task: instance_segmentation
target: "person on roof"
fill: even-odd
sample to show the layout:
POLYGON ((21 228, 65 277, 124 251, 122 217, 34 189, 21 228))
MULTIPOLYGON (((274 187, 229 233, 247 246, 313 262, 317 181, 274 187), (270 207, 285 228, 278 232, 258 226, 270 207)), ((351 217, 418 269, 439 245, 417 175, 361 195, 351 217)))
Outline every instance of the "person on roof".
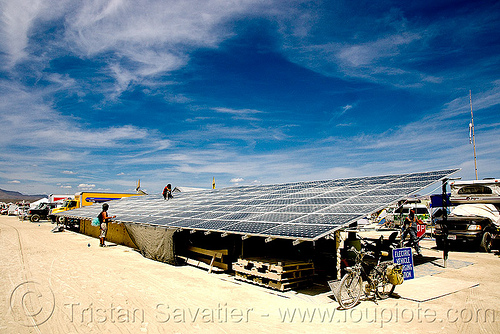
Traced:
POLYGON ((166 184, 168 185, 164 188, 163 193, 162 193, 165 200, 170 200, 168 199, 173 198, 172 193, 171 184, 166 184))

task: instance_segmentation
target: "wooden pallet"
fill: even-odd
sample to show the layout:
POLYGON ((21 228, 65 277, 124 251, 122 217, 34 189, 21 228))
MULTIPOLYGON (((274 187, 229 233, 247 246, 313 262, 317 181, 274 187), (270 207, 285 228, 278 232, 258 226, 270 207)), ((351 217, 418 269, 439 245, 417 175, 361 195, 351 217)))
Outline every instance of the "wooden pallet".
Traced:
POLYGON ((236 278, 238 279, 283 291, 301 287, 311 283, 314 272, 314 263, 289 260, 260 258, 247 258, 245 259, 240 259, 236 262, 232 263, 232 268, 235 272, 236 278))
POLYGON ((204 269, 205 269, 211 273, 211 272, 215 272, 220 273, 224 272, 225 270, 212 265, 211 267, 205 260, 205 259, 202 260, 190 258, 185 256, 177 255, 176 257, 182 261, 181 263, 185 263, 186 264, 204 269))
POLYGON ((277 281, 283 281, 296 279, 313 276, 314 272, 314 268, 300 269, 291 270, 279 273, 273 271, 261 270, 254 267, 250 269, 247 268, 238 263, 233 263, 232 268, 234 271, 247 274, 247 275, 251 275, 259 277, 266 278, 277 281))
POLYGON ((265 278, 260 277, 237 272, 235 272, 235 278, 242 281, 263 286, 281 291, 285 291, 299 288, 309 286, 312 282, 312 278, 306 278, 297 280, 292 280, 284 282, 282 281, 276 281, 265 278))
POLYGON ((226 271, 229 269, 229 264, 224 262, 224 256, 228 255, 228 249, 214 250, 210 250, 192 246, 189 246, 187 249, 192 255, 189 256, 194 260, 199 261, 209 265, 209 273, 211 273, 214 267, 216 267, 226 271))
POLYGON ((295 270, 314 269, 313 263, 293 260, 278 259, 270 258, 248 258, 242 259, 240 258, 236 263, 241 267, 252 270, 253 269, 260 272, 274 272, 280 274, 291 271, 295 270))

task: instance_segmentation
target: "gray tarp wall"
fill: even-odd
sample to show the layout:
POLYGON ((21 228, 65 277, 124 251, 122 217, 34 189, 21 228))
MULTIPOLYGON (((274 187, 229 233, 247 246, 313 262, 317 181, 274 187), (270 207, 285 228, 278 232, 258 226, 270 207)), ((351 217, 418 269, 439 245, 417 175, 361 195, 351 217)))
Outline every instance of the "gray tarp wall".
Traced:
POLYGON ((176 259, 174 238, 175 228, 168 228, 151 225, 145 225, 130 223, 124 223, 125 226, 132 240, 136 244, 142 255, 148 258, 162 262, 168 263, 173 265, 177 264, 176 259))

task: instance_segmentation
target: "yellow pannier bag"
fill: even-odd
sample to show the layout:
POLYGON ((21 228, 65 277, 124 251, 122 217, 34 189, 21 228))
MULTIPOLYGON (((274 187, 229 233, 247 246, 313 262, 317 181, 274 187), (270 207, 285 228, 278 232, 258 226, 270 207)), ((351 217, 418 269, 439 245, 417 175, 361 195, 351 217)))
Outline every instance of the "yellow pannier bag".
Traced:
POLYGON ((388 266, 387 267, 386 272, 388 279, 391 284, 398 285, 402 284, 404 282, 403 271, 402 265, 398 264, 392 264, 388 266))

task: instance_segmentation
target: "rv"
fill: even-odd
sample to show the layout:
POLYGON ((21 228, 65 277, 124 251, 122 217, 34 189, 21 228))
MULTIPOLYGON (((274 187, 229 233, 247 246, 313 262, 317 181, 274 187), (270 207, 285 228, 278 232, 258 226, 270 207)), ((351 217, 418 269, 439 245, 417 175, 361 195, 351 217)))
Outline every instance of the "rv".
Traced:
POLYGON ((458 244, 478 246, 484 251, 489 252, 493 249, 498 249, 500 237, 500 179, 486 179, 484 180, 462 181, 457 181, 450 183, 451 192, 450 199, 451 205, 458 205, 453 208, 449 215, 445 227, 441 220, 436 221, 436 242, 438 249, 444 246, 444 237, 450 244, 458 244))
POLYGON ((487 179, 483 180, 463 181, 457 181, 450 183, 451 194, 450 201, 457 204, 470 204, 474 203, 491 204, 500 204, 500 179, 487 179))

